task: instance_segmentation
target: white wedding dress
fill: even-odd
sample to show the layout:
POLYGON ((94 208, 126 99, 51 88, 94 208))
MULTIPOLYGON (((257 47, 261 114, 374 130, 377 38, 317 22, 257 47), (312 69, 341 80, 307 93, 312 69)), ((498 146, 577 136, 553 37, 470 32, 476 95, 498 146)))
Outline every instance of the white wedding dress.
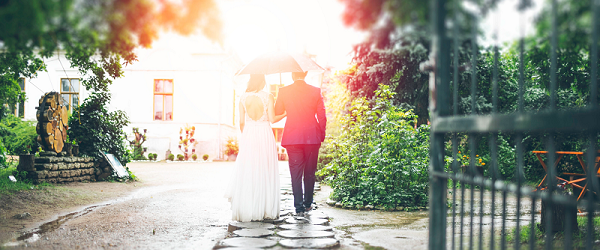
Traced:
POLYGON ((241 97, 241 102, 246 112, 245 119, 245 124, 240 142, 240 149, 235 164, 235 172, 227 190, 225 196, 231 202, 232 216, 232 220, 244 222, 278 218, 280 211, 280 190, 277 148, 275 140, 267 113, 267 109, 269 93, 262 91, 257 92, 245 92, 241 97), (259 97, 263 104, 264 110, 261 118, 254 120, 249 117, 246 107, 246 97, 253 96, 259 97))

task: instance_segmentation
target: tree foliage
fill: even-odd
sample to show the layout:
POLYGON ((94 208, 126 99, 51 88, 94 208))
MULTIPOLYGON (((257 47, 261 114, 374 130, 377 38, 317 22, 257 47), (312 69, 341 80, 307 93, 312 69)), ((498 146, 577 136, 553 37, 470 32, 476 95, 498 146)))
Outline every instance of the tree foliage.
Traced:
POLYGON ((332 198, 343 203, 346 207, 359 208, 367 205, 378 206, 392 209, 398 206, 407 207, 418 207, 427 205, 428 197, 429 128, 427 124, 416 128, 416 116, 410 111, 399 109, 391 103, 394 93, 390 91, 389 86, 381 85, 379 89, 375 91, 375 98, 369 99, 362 97, 354 100, 348 114, 343 115, 342 121, 343 127, 339 136, 329 138, 326 144, 327 150, 331 153, 330 162, 317 173, 321 176, 326 176, 325 180, 334 188, 332 198))
POLYGON ((0 121, 0 140, 6 147, 6 152, 11 155, 29 154, 36 151, 38 147, 36 141, 37 134, 36 131, 35 122, 27 121, 23 121, 18 117, 10 114, 0 121))
POLYGON ((69 118, 69 126, 68 135, 71 140, 76 140, 79 145, 79 150, 81 154, 96 157, 102 157, 101 152, 112 153, 125 166, 131 159, 131 155, 128 150, 127 143, 128 145, 126 134, 123 129, 129 124, 129 119, 125 113, 120 110, 109 112, 104 104, 110 102, 110 95, 105 92, 95 92, 88 97, 78 109, 74 109, 73 115, 69 118))
MULTIPOLYGON (((397 107, 414 108, 421 124, 428 120, 428 74, 419 71, 419 65, 427 60, 430 52, 430 36, 428 24, 429 3, 410 0, 380 0, 376 1, 344 0, 346 7, 344 18, 345 23, 356 28, 369 31, 369 39, 355 46, 354 67, 338 77, 352 95, 352 100, 378 98, 375 92, 380 84, 390 86, 395 93, 392 103, 397 107)), ((552 73, 550 68, 551 46, 550 8, 544 8, 535 24, 536 33, 524 39, 523 110, 527 112, 538 112, 549 108, 551 98, 550 80, 552 74, 557 73, 557 109, 582 108, 590 102, 591 63, 590 54, 592 15, 589 1, 583 0, 559 1, 557 21, 558 29, 557 71, 552 73)), ((458 23, 448 22, 450 28, 456 25, 459 29, 458 48, 459 65, 468 65, 469 69, 458 74, 458 115, 466 115, 471 113, 488 114, 492 112, 494 70, 498 72, 498 113, 517 113, 520 72, 519 42, 495 49, 478 45, 474 55, 469 37, 472 23, 468 14, 463 10, 450 8, 447 16, 453 16, 452 11, 458 11, 458 23), (476 97, 471 97, 471 83, 476 76, 477 90, 476 97), (474 111, 471 106, 472 98, 476 98, 474 111), (470 65, 476 55, 476 65, 470 65), (499 62, 495 66, 495 56, 499 62)), ((497 139, 499 173, 504 180, 514 180, 516 168, 515 147, 517 138, 514 134, 502 132, 497 139)), ((584 151, 588 147, 584 133, 560 133, 552 134, 557 149, 565 151, 584 151)), ((525 133, 521 141, 525 152, 544 150, 549 134, 525 133)), ((544 175, 536 156, 526 152, 524 174, 528 181, 539 182, 544 175)), ((476 154, 490 167, 489 135, 479 135, 476 154)), ((579 164, 575 158, 562 160, 559 171, 577 172, 579 164)), ((464 157, 470 154, 466 135, 459 135, 459 149, 464 157)), ((333 162, 340 159, 336 155, 340 149, 328 146, 327 159, 333 162)), ((483 14, 498 1, 476 1, 483 14)), ((360 150, 347 161, 360 161, 364 156, 360 150)), ((532 2, 524 0, 518 8, 527 8, 532 2)), ((352 127, 342 127, 342 134, 351 131, 352 127)), ((451 148, 447 148, 446 155, 452 154, 451 148)), ((449 1, 447 6, 454 6, 454 1, 449 1)), ((348 171, 349 177, 356 174, 348 171)), ((454 86, 453 75, 450 84, 454 86)), ((378 136, 372 133, 369 138, 378 136)))
POLYGON ((133 50, 137 47, 149 47, 156 38, 161 30, 172 30, 184 34, 190 34, 198 29, 209 38, 215 41, 221 41, 221 24, 215 2, 210 0, 160 1, 132 0, 111 0, 107 1, 91 0, 76 1, 72 0, 5 0, 0 2, 0 104, 14 104, 24 98, 17 83, 19 77, 32 78, 40 70, 45 70, 44 59, 62 52, 72 65, 87 77, 82 82, 87 89, 94 91, 107 91, 112 80, 123 75, 122 67, 137 60, 133 50))

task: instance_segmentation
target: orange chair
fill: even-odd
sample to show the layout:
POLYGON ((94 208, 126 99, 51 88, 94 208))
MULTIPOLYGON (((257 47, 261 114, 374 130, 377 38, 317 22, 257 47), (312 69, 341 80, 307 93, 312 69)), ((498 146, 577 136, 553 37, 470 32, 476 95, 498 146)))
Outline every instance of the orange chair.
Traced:
MULTIPOLYGON (((588 189, 587 186, 588 186, 588 182, 582 187, 579 185, 574 183, 579 183, 587 180, 587 172, 585 166, 585 165, 581 159, 580 158, 580 163, 582 166, 584 173, 585 174, 573 173, 563 173, 563 175, 571 176, 570 177, 570 181, 566 182, 566 185, 571 185, 572 187, 576 187, 582 190, 579 195, 577 199, 577 202, 585 194, 588 189), (573 178, 576 177, 581 177, 577 179, 573 178)), ((600 162, 600 156, 595 157, 595 167, 594 165, 596 176, 600 178, 600 168, 599 170, 600 162)))

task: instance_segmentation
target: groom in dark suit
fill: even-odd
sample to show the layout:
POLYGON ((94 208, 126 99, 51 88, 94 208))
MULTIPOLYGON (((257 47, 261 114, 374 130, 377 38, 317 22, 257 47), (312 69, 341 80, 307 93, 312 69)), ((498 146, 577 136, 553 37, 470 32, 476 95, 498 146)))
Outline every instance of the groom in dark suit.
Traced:
POLYGON ((280 115, 287 111, 287 118, 284 129, 281 145, 286 148, 289 158, 289 166, 291 177, 296 213, 300 215, 312 209, 313 196, 316 170, 320 145, 324 141, 326 126, 326 116, 324 104, 320 89, 316 87, 309 85, 303 80, 308 72, 293 72, 292 77, 295 83, 279 89, 279 93, 275 106, 275 114, 280 115), (302 190, 302 181, 304 184, 304 190, 302 190))

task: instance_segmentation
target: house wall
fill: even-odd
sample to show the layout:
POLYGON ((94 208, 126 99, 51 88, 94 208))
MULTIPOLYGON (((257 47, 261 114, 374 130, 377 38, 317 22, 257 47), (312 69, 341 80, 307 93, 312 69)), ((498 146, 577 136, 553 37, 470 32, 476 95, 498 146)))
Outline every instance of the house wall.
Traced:
MULTIPOLYGON (((173 154, 181 153, 178 147, 180 129, 187 124, 196 127, 196 152, 200 158, 204 154, 208 154, 210 159, 218 158, 224 149, 219 150, 219 145, 224 145, 228 137, 237 137, 235 114, 235 83, 232 76, 242 66, 236 55, 223 52, 194 54, 159 48, 139 51, 139 61, 124 68, 124 77, 115 80, 109 88, 112 94, 111 101, 108 106, 109 110, 123 110, 129 116, 131 123, 125 130, 132 140, 132 127, 147 129, 147 140, 144 144, 149 153, 158 153, 158 159, 164 159, 166 151, 170 149, 173 154), (172 79, 174 84, 173 97, 173 121, 154 121, 153 117, 154 79, 172 79)), ((60 92, 60 78, 84 78, 77 70, 72 68, 65 56, 57 56, 46 60, 48 72, 40 71, 35 79, 26 79, 25 88, 28 98, 25 103, 25 120, 34 120, 39 99, 44 93, 52 91, 60 92)), ((80 105, 90 92, 80 85, 80 105)))
MULTIPOLYGON (((166 123, 140 122, 142 123, 132 123, 126 130, 130 135, 132 132, 132 127, 139 127, 142 131, 147 128, 147 141, 142 145, 147 148, 147 153, 158 153, 157 160, 163 160, 167 157, 166 152, 170 149, 171 153, 175 155, 184 153, 179 148, 179 133, 181 128, 185 127, 186 123, 178 123, 179 122, 166 123)), ((228 125, 221 125, 221 132, 219 133, 219 124, 193 123, 187 123, 190 126, 195 126, 196 130, 194 137, 198 143, 195 147, 198 158, 201 158, 203 154, 208 154, 210 160, 219 158, 219 146, 224 145, 228 137, 237 137, 238 133, 238 129, 228 125), (219 134, 221 139, 221 143, 219 145, 219 134)), ((221 147, 221 153, 225 149, 221 147)), ((133 136, 128 139, 132 140, 133 136)), ((185 134, 182 136, 185 138, 185 134)))

